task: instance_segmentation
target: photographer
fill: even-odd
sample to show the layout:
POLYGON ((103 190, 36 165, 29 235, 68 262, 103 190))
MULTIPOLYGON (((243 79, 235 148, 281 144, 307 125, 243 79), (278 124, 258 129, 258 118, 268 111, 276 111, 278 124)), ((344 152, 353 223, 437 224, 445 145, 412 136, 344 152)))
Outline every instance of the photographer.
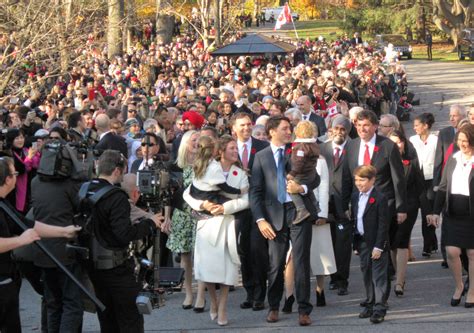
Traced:
MULTIPOLYGON (((144 332, 143 317, 138 312, 135 302, 137 296, 142 286, 136 281, 134 274, 134 265, 133 260, 129 259, 127 253, 128 246, 131 241, 141 239, 154 232, 156 228, 160 227, 162 219, 161 215, 155 216, 150 219, 145 219, 136 224, 132 224, 130 217, 130 205, 127 194, 123 191, 117 190, 102 199, 92 210, 92 225, 94 236, 101 247, 111 250, 113 259, 110 264, 103 260, 94 262, 90 274, 91 279, 98 297, 106 306, 106 311, 98 313, 101 328, 102 332, 144 332), (110 265, 112 268, 102 268, 110 265)), ((91 182, 88 191, 95 193, 106 186, 121 183, 127 166, 127 161, 118 151, 106 150, 98 160, 98 167, 99 177, 91 182)))
MULTIPOLYGON (((64 227, 50 226, 40 222, 32 222, 22 218, 20 219, 31 228, 24 231, 9 218, 7 216, 3 210, 0 210, 0 332, 21 332, 21 327, 19 313, 19 292, 21 284, 20 275, 12 258, 11 250, 24 246, 40 239, 40 237, 73 238, 80 229, 80 228, 73 226, 64 227)), ((10 207, 12 211, 16 210, 4 199, 15 187, 17 174, 12 158, 4 157, 0 159, 0 201, 10 207)))
MULTIPOLYGON (((79 287, 43 253, 37 250, 34 259, 35 266, 41 267, 44 285, 44 296, 47 308, 48 326, 48 332, 81 332, 83 312, 82 294, 79 287)), ((33 212, 34 217, 49 225, 63 227, 72 225, 75 213, 79 210, 78 195, 80 183, 67 179, 59 179, 53 180, 38 174, 31 182, 31 192, 33 212)), ((72 253, 68 253, 66 246, 66 239, 56 238, 44 242, 51 252, 80 280, 82 273, 81 265, 72 253)))

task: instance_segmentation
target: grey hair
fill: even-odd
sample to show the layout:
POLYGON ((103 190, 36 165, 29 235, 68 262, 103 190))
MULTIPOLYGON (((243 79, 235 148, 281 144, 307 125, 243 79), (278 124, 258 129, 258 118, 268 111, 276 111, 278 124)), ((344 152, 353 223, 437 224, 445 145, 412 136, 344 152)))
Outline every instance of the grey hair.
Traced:
POLYGON ((460 118, 464 118, 468 115, 467 114, 465 106, 458 104, 453 104, 450 108, 450 113, 451 111, 455 111, 462 117, 460 118))
POLYGON ((398 119, 395 115, 391 114, 385 114, 380 117, 380 120, 385 119, 387 119, 389 122, 390 126, 394 128, 395 130, 399 130, 400 128, 400 123, 398 119))
POLYGON ((302 112, 297 108, 291 108, 284 112, 284 115, 287 117, 292 117, 293 119, 297 119, 302 120, 302 112))

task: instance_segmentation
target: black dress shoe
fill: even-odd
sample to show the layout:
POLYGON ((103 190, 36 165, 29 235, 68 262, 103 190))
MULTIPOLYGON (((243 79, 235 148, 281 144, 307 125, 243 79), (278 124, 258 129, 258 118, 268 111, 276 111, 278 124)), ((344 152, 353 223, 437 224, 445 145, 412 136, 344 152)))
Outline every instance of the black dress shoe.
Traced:
POLYGON ((295 300, 295 297, 292 295, 286 299, 284 305, 282 309, 282 312, 288 314, 292 312, 292 307, 295 300))
POLYGON ((359 314, 359 318, 363 318, 362 319, 371 317, 373 313, 372 309, 371 309, 367 307, 359 314))
POLYGON ((243 309, 248 309, 253 307, 253 302, 247 300, 245 301, 240 304, 240 308, 243 309))
POLYGON ((205 301, 203 306, 201 307, 194 307, 193 311, 197 313, 201 313, 204 312, 205 307, 206 305, 206 301, 205 301))
POLYGON ((236 290, 235 288, 236 287, 232 285, 232 286, 229 287, 229 292, 232 292, 236 290))
POLYGON ((349 295, 348 294, 348 288, 346 287, 340 287, 338 291, 338 295, 341 296, 349 295))
POLYGON ((472 308, 474 307, 474 303, 472 302, 468 302, 466 301, 464 306, 466 307, 464 308, 472 308))
POLYGON ((337 290, 338 288, 337 284, 334 282, 330 282, 329 285, 329 290, 337 290))
POLYGON ((326 306, 326 301, 324 291, 323 289, 319 294, 316 290, 316 305, 317 307, 321 307, 326 306))
POLYGON ((383 322, 384 320, 384 316, 383 314, 378 312, 374 312, 370 318, 370 321, 375 324, 378 324, 383 322))
POLYGON ((182 307, 184 310, 188 310, 193 308, 193 305, 191 304, 187 305, 183 304, 182 307))
POLYGON ((264 310, 265 306, 264 308, 264 303, 262 302, 254 302, 253 307, 252 306, 253 311, 259 311, 264 310))
POLYGON ((427 251, 423 251, 422 254, 423 257, 429 257, 427 258, 431 257, 431 252, 427 251))
POLYGON ((451 301, 451 306, 453 306, 454 307, 459 305, 461 301, 462 296, 458 299, 452 298, 451 301))
POLYGON ((441 267, 447 269, 449 267, 446 261, 444 261, 441 263, 441 267))
POLYGON ((369 304, 367 300, 366 300, 362 302, 360 302, 360 306, 363 307, 367 308, 369 304))

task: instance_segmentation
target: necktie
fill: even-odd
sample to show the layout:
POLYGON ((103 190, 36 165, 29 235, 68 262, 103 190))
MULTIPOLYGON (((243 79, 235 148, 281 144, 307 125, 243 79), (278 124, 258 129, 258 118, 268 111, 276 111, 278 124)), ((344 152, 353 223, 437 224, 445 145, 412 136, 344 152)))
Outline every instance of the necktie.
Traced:
POLYGON ((339 164, 340 160, 340 149, 341 148, 337 147, 336 146, 333 160, 334 164, 334 166, 337 166, 339 164))
POLYGON ((244 169, 247 169, 248 165, 248 153, 247 144, 244 144, 242 156, 242 164, 244 169))
POLYGON ((286 200, 286 187, 285 172, 284 163, 283 152, 283 148, 279 148, 278 151, 277 175, 277 185, 278 197, 278 201, 283 204, 286 200))
POLYGON ((369 165, 371 164, 371 160, 370 156, 369 149, 368 145, 366 143, 365 148, 364 159, 363 164, 365 165, 369 165))

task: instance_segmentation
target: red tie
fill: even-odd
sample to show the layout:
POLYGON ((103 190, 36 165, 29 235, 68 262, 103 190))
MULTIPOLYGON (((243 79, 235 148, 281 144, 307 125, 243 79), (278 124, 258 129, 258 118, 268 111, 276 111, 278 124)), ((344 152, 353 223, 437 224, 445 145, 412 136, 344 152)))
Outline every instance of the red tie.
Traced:
POLYGON ((369 165, 371 164, 371 160, 369 150, 369 148, 367 144, 365 146, 364 161, 363 160, 364 165, 369 165))
POLYGON ((335 149, 334 157, 333 162, 334 160, 334 166, 337 166, 339 164, 340 160, 340 149, 341 148, 337 147, 335 149))
POLYGON ((244 169, 247 169, 248 165, 248 153, 247 144, 244 144, 244 147, 242 155, 242 164, 244 169))

